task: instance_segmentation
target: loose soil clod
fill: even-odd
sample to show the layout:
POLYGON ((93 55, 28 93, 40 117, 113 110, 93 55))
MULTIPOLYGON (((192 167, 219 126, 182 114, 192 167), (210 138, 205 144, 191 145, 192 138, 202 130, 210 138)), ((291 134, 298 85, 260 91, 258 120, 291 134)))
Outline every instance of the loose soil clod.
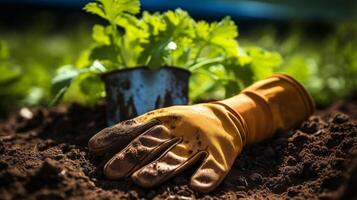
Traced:
POLYGON ((215 191, 209 194, 199 194, 189 188, 187 184, 193 169, 177 177, 154 189, 144 189, 137 186, 129 179, 117 181, 109 180, 104 177, 102 168, 111 155, 97 156, 88 152, 87 143, 91 136, 105 127, 105 115, 103 107, 87 108, 75 105, 67 107, 59 107, 49 110, 42 108, 30 110, 34 113, 32 118, 25 118, 18 113, 14 113, 0 124, 0 199, 87 199, 160 198, 180 197, 185 198, 195 197, 204 199, 251 198, 268 199, 266 198, 348 199, 357 198, 356 190, 357 186, 357 132, 356 113, 357 101, 340 103, 329 110, 317 112, 318 116, 312 116, 297 129, 286 133, 278 134, 273 138, 258 144, 245 147, 226 179, 215 191), (345 114, 335 111, 343 111, 345 114))

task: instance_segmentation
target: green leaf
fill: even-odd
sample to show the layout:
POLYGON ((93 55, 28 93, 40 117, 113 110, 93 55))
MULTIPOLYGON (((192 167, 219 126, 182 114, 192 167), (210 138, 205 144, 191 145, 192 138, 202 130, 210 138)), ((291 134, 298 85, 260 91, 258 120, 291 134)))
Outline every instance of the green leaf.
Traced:
POLYGON ((89 66, 92 64, 92 60, 90 58, 91 50, 89 49, 85 49, 87 50, 83 50, 79 55, 75 62, 75 66, 79 68, 79 69, 88 67, 89 66))
POLYGON ((87 70, 88 71, 82 70, 84 72, 90 72, 94 74, 99 74, 107 72, 107 70, 101 62, 97 60, 95 60, 92 64, 87 70))
POLYGON ((113 46, 109 46, 101 45, 102 46, 97 46, 93 48, 91 52, 90 57, 93 60, 105 61, 109 61, 113 64, 111 65, 119 65, 118 54, 114 47, 113 46))
POLYGON ((226 98, 231 97, 238 94, 241 88, 239 86, 236 80, 230 80, 226 82, 224 86, 225 90, 225 96, 226 98))
MULTIPOLYGON (((179 44, 177 43, 183 38, 188 37, 193 34, 193 24, 194 22, 187 12, 180 10, 182 9, 177 9, 174 11, 168 11, 161 15, 157 13, 152 14, 144 13, 143 17, 143 21, 146 31, 149 35, 146 42, 142 44, 143 50, 139 58, 139 62, 147 65, 151 68, 156 68, 160 67, 165 64, 171 64, 169 63, 165 63, 165 60, 172 60, 167 58, 174 50, 167 46, 171 43, 179 44)), ((178 48, 182 48, 181 46, 178 48)))
POLYGON ((93 27, 92 36, 95 42, 102 45, 109 45, 111 44, 110 39, 110 37, 106 31, 105 27, 104 27, 100 25, 94 25, 93 27))
POLYGON ((96 102, 104 97, 103 92, 104 94, 104 85, 99 75, 90 73, 86 73, 82 75, 81 75, 79 79, 78 80, 79 87, 82 94, 86 94, 88 100, 86 101, 96 102))
POLYGON ((50 101, 49 106, 51 107, 57 105, 63 98, 69 87, 70 86, 66 86, 66 87, 61 88, 55 95, 53 99, 50 101))
POLYGON ((180 37, 191 36, 193 36, 194 33, 193 26, 194 21, 193 20, 186 11, 184 11, 181 9, 177 9, 174 11, 169 11, 163 14, 163 19, 165 22, 167 27, 166 28, 169 33, 174 40, 174 41, 180 37))
POLYGON ((55 93, 59 91, 63 88, 67 87, 71 84, 72 80, 79 76, 80 73, 74 66, 70 65, 66 65, 61 67, 56 71, 56 74, 52 80, 52 87, 55 93))
POLYGON ((203 40, 208 41, 210 36, 210 24, 208 22, 204 21, 198 21, 200 22, 196 23, 195 28, 195 33, 197 38, 203 40))
POLYGON ((102 81, 100 80, 100 76, 98 76, 98 74, 90 72, 91 71, 84 71, 84 72, 80 74, 77 78, 73 80, 73 82, 70 87, 66 90, 63 96, 63 102, 74 102, 87 105, 92 105, 103 99, 104 95, 104 85, 102 81))
POLYGON ((106 16, 105 12, 103 8, 103 5, 99 3, 93 2, 92 2, 85 5, 84 10, 90 13, 95 14, 105 19, 109 19, 106 16))
MULTIPOLYGON (((197 46, 198 44, 197 58, 199 57, 204 49, 211 46, 211 48, 217 48, 218 51, 226 54, 226 56, 238 56, 238 44, 236 40, 238 33, 237 28, 234 22, 228 17, 227 17, 218 22, 213 22, 209 25, 207 22, 203 21, 198 22, 195 27, 195 39, 197 46)), ((212 51, 212 49, 209 50, 212 51)))
POLYGON ((237 80, 238 81, 242 83, 243 87, 246 87, 250 85, 254 82, 254 72, 250 66, 235 66, 231 68, 231 70, 234 74, 237 80))
POLYGON ((238 35, 237 27, 233 21, 228 17, 226 17, 218 23, 213 23, 211 26, 210 43, 220 48, 224 51, 226 52, 227 56, 236 56, 238 53, 238 44, 236 40, 236 38, 238 35))
POLYGON ((140 9, 140 0, 96 0, 96 2, 87 4, 84 8, 86 11, 100 16, 108 21, 110 25, 105 28, 101 26, 94 26, 92 35, 96 43, 96 47, 92 49, 91 58, 103 61, 101 62, 109 65, 107 67, 115 65, 122 65, 128 68, 128 62, 135 63, 133 60, 137 60, 137 52, 141 52, 141 47, 139 51, 135 47, 135 53, 125 53, 126 51, 130 51, 133 46, 125 46, 129 43, 139 46, 145 36, 145 32, 141 30, 139 20, 132 15, 139 13, 140 9), (123 34, 122 30, 118 31, 118 26, 125 30, 123 34), (125 57, 129 55, 129 59, 125 57), (105 46, 111 46, 109 47, 103 47, 105 46), (99 52, 103 50, 104 52, 99 52))
POLYGON ((162 40, 158 43, 155 45, 153 45, 153 48, 151 52, 150 51, 149 61, 147 65, 150 69, 156 69, 162 67, 164 62, 164 58, 168 55, 169 55, 169 51, 167 47, 170 41, 168 38, 166 41, 162 40))
POLYGON ((115 24, 121 27, 125 30, 125 34, 126 36, 130 36, 132 38, 137 38, 142 39, 148 37, 149 33, 146 32, 143 26, 145 25, 141 23, 139 19, 132 15, 124 13, 124 14, 121 15, 121 17, 116 19, 115 24))
POLYGON ((213 25, 211 25, 212 29, 212 36, 218 38, 235 39, 237 36, 238 38, 238 29, 234 22, 235 21, 232 21, 230 17, 226 17, 217 23, 213 23, 213 25))
POLYGON ((274 68, 278 67, 282 62, 282 59, 279 53, 266 51, 260 48, 256 47, 250 47, 252 48, 247 48, 247 53, 252 59, 251 66, 254 73, 254 76, 255 80, 260 80, 269 76, 274 72, 274 68))
POLYGON ((140 11, 140 1, 138 0, 97 0, 96 2, 88 3, 84 8, 86 11, 99 16, 103 18, 108 20, 111 24, 115 24, 115 22, 123 13, 127 13, 136 14, 140 11))
POLYGON ((163 19, 163 16, 159 13, 158 12, 150 14, 149 12, 144 11, 143 14, 143 16, 141 20, 143 24, 141 25, 144 27, 145 31, 151 35, 157 35, 162 31, 166 30, 166 25, 163 19))
MULTIPOLYGON (((148 65, 149 62, 151 62, 151 67, 156 67, 153 65, 161 65, 161 61, 163 60, 152 59, 154 52, 156 52, 156 55, 163 55, 163 51, 168 43, 170 42, 167 38, 163 37, 161 37, 161 35, 165 30, 166 32, 166 25, 163 20, 161 15, 159 13, 155 13, 151 14, 147 12, 144 12, 143 15, 142 19, 143 27, 145 28, 145 32, 149 33, 147 40, 142 45, 143 50, 140 54, 138 58, 138 63, 142 64, 143 65, 148 65)), ((158 67, 160 66, 155 66, 158 67)))

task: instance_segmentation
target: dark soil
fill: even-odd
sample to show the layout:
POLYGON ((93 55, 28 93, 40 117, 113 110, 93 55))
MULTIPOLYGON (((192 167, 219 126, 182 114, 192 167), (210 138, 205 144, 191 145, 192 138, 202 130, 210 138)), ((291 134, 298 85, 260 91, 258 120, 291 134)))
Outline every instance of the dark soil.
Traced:
POLYGON ((102 169, 108 156, 97 157, 88 152, 87 141, 95 133, 105 127, 105 118, 104 107, 87 108, 75 105, 50 109, 41 108, 31 109, 33 117, 17 112, 12 114, 0 123, 0 199, 102 199, 171 198, 188 199, 193 198, 216 199, 239 198, 268 199, 283 198, 312 199, 357 199, 357 101, 344 101, 336 104, 328 110, 319 111, 297 129, 286 133, 278 134, 273 138, 258 144, 245 147, 226 179, 215 191, 209 194, 200 194, 193 191, 187 185, 192 170, 187 172, 154 189, 144 189, 137 186, 129 179, 117 181, 108 180, 103 176, 102 169))

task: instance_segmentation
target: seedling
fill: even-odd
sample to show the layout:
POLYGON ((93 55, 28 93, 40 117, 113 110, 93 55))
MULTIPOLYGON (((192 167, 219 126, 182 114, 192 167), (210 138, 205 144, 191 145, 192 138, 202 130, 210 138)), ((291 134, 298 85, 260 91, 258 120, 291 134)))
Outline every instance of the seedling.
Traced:
POLYGON ((93 70, 93 65, 88 66, 85 70, 67 66, 60 69, 53 82, 54 87, 57 94, 54 103, 60 100, 71 84, 72 80, 84 74, 92 74, 108 72, 112 70, 146 66, 154 70, 161 67, 172 66, 187 69, 192 73, 191 82, 191 98, 195 99, 215 88, 220 87, 225 89, 224 96, 230 96, 237 93, 240 89, 257 79, 272 72, 272 68, 282 62, 279 54, 265 51, 259 48, 251 48, 245 49, 239 46, 237 41, 238 33, 236 24, 228 16, 218 22, 195 21, 186 11, 180 9, 159 13, 151 13, 144 11, 141 17, 136 16, 140 10, 140 4, 139 0, 98 0, 85 5, 84 10, 105 19, 108 25, 94 25, 92 33, 94 43, 88 54, 88 63, 101 64, 102 71, 93 70))

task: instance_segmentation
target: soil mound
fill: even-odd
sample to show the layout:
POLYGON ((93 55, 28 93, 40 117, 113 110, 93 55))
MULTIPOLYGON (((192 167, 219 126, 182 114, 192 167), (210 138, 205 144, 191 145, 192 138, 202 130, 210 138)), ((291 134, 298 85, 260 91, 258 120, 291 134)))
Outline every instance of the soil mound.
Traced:
POLYGON ((117 181, 107 180, 102 173, 102 169, 109 155, 98 157, 88 152, 87 142, 90 137, 100 130, 105 127, 105 115, 103 105, 92 108, 75 105, 58 107, 51 109, 40 108, 30 109, 32 115, 24 115, 24 112, 14 112, 0 123, 0 199, 128 199, 145 198, 150 199, 155 197, 159 199, 176 198, 182 199, 197 198, 209 199, 246 198, 266 199, 271 198, 336 199, 348 199, 357 198, 357 115, 357 102, 345 101, 336 104, 329 109, 317 112, 299 127, 286 133, 279 133, 272 138, 256 145, 246 146, 224 182, 213 192, 209 194, 198 194, 187 186, 192 170, 172 179, 160 186, 152 189, 144 189, 137 186, 129 179, 117 181))

